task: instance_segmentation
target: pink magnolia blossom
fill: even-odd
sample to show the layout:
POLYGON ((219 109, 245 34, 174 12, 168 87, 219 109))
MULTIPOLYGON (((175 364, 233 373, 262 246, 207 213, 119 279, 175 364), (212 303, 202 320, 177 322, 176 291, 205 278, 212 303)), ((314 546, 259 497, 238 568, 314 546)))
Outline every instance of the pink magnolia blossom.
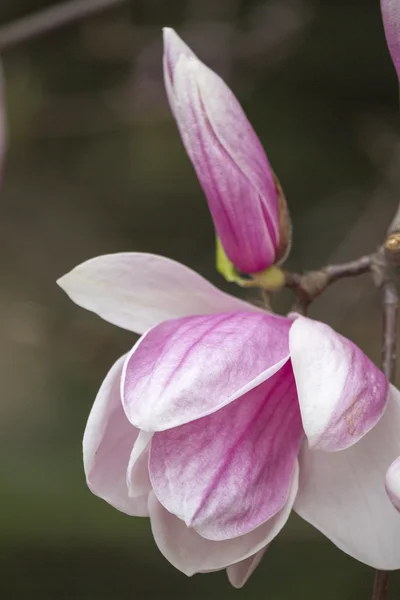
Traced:
POLYGON ((267 547, 286 523, 292 508, 351 556, 378 569, 400 568, 400 520, 384 489, 385 470, 400 453, 400 395, 358 347, 325 325, 303 317, 292 319, 273 315, 222 292, 187 267, 163 257, 137 253, 102 256, 83 263, 58 281, 73 301, 118 326, 143 335, 131 351, 116 361, 102 384, 89 417, 83 441, 84 467, 90 491, 128 515, 150 517, 153 534, 159 549, 172 564, 187 575, 226 568, 230 582, 237 587, 242 586, 258 564, 267 547))
POLYGON ((172 29, 164 28, 164 78, 169 102, 187 152, 192 162, 207 199, 217 233, 227 256, 237 269, 245 273, 256 273, 264 270, 283 257, 287 250, 289 239, 281 239, 290 235, 286 214, 286 206, 281 205, 283 227, 280 233, 279 200, 274 176, 260 142, 235 96, 219 76, 202 63, 172 29))
POLYGON ((400 0, 381 0, 381 7, 382 15, 386 38, 391 57, 397 73, 398 78, 400 79, 400 0))

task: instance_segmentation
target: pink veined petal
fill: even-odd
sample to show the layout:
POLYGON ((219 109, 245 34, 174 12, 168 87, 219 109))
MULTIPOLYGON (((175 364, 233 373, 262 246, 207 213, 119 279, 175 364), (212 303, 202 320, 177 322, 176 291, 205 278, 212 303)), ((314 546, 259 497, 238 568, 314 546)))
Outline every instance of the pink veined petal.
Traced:
POLYGON ((385 410, 388 392, 388 382, 384 375, 355 344, 337 333, 326 325, 300 316, 294 321, 289 334, 289 344, 294 374, 296 381, 303 424, 310 448, 327 451, 343 450, 354 444, 376 425, 385 410))
POLYGON ((354 558, 377 569, 387 570, 400 569, 400 517, 387 496, 385 489, 385 474, 390 464, 400 453, 400 393, 391 386, 387 410, 377 425, 354 446, 341 452, 333 453, 310 451, 307 447, 303 447, 300 457, 300 479, 299 490, 294 507, 298 514, 317 528, 342 550, 354 558))
POLYGON ((386 474, 385 484, 387 493, 395 508, 400 512, 400 457, 398 457, 390 466, 386 474))
POLYGON ((98 393, 89 416, 83 439, 83 456, 85 472, 88 486, 92 492, 119 510, 133 516, 148 516, 147 507, 147 494, 143 497, 129 498, 126 482, 126 472, 132 448, 140 432, 130 424, 126 417, 122 407, 120 393, 120 379, 125 358, 123 355, 113 366, 107 375, 98 393))
POLYGON ((126 480, 129 496, 133 498, 148 494, 152 490, 149 474, 148 464, 149 460, 149 453, 151 441, 153 434, 148 432, 140 431, 132 450, 130 457, 126 475, 126 480))
POLYGON ((279 221, 277 191, 272 170, 260 141, 237 99, 230 89, 220 77, 209 68, 200 63, 196 70, 196 79, 200 94, 207 117, 218 141, 258 191, 262 205, 264 217, 268 224, 271 237, 276 244, 279 240, 279 221))
POLYGON ((381 0, 381 7, 384 26, 386 38, 390 53, 399 79, 400 79, 400 4, 399 0, 381 0))
POLYGON ((161 256, 141 253, 118 253, 96 257, 84 262, 58 280, 58 284, 77 305, 94 312, 107 321, 121 327, 141 334, 162 321, 191 315, 241 311, 260 312, 260 309, 220 291, 195 272, 177 262, 161 256))
POLYGON ((152 530, 157 546, 168 561, 175 567, 190 577, 196 573, 220 570, 225 568, 232 564, 246 559, 265 547, 276 537, 288 520, 298 488, 298 466, 296 462, 289 499, 287 503, 277 515, 253 531, 243 536, 230 540, 218 542, 208 540, 200 536, 194 529, 186 527, 184 523, 165 509, 159 502, 153 492, 149 495, 149 508, 152 530))
POLYGON ((233 587, 238 589, 243 587, 257 567, 260 563, 267 549, 267 546, 261 550, 253 555, 244 560, 232 565, 227 567, 227 574, 229 581, 233 587))
POLYGON ((140 429, 150 431, 165 430, 202 417, 218 410, 275 373, 288 359, 288 332, 291 322, 284 318, 262 312, 237 312, 225 314, 200 316, 164 322, 149 331, 132 350, 126 361, 122 378, 122 394, 124 407, 129 420, 140 429))
POLYGON ((206 417, 167 431, 156 433, 152 440, 149 465, 152 487, 158 499, 168 511, 175 515, 205 538, 218 541, 234 538, 248 533, 276 515, 288 501, 293 473, 303 432, 292 370, 289 361, 275 375, 234 402, 206 417))
POLYGON ((272 264, 279 239, 279 216, 278 197, 273 174, 262 146, 237 99, 222 79, 202 63, 172 29, 166 28, 164 32, 164 76, 167 94, 183 140, 209 201, 215 224, 225 250, 230 258, 238 268, 246 272, 261 271, 272 264))
MULTIPOLYGON (((253 152, 248 161, 242 160, 240 166, 236 161, 237 152, 234 158, 221 141, 210 120, 206 106, 209 101, 215 111, 213 101, 208 99, 213 93, 213 86, 218 80, 217 93, 223 82, 197 59, 181 55, 174 72, 175 115, 184 145, 192 162, 206 196, 216 229, 226 253, 236 268, 246 273, 261 271, 272 265, 274 261, 279 240, 278 228, 279 226, 277 193, 272 174, 264 154, 267 171, 263 175, 265 181, 271 180, 271 186, 266 197, 254 182, 250 171, 256 168, 253 152), (200 89, 199 84, 205 79, 208 87, 200 89)), ((245 135, 239 124, 233 121, 227 106, 227 118, 225 123, 221 123, 220 116, 225 108, 221 106, 217 115, 212 117, 219 123, 219 130, 236 128, 238 137, 245 135)), ((240 140, 240 146, 246 148, 253 142, 253 138, 240 140)), ((242 120, 246 119, 246 129, 251 127, 242 111, 242 120)))

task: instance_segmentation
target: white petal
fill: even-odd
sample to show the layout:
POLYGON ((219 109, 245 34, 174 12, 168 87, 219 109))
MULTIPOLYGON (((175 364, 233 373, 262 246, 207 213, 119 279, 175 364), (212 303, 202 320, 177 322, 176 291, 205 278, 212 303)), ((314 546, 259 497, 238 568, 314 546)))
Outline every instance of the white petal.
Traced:
POLYGON ((340 335, 327 325, 304 317, 298 317, 292 325, 289 334, 289 344, 304 429, 310 448, 327 451, 343 450, 353 445, 377 424, 385 409, 388 395, 388 381, 384 375, 354 343, 340 335))
POLYGON ((124 355, 113 366, 107 375, 98 393, 89 416, 83 439, 83 456, 85 472, 88 486, 92 492, 119 510, 133 516, 147 516, 147 494, 134 498, 129 498, 126 480, 126 473, 132 448, 139 434, 139 430, 130 424, 123 411, 120 394, 120 382, 122 369, 125 359, 124 355))
POLYGON ((267 549, 267 546, 252 556, 231 566, 227 567, 227 575, 229 580, 233 587, 240 588, 244 586, 247 581, 259 564, 267 549))
POLYGON ((135 498, 149 493, 152 489, 149 472, 149 455, 151 438, 153 437, 153 433, 151 433, 140 431, 139 435, 136 440, 131 453, 126 475, 126 480, 128 488, 128 493, 130 497, 135 498))
POLYGON ((173 86, 174 82, 174 73, 178 60, 181 55, 194 57, 193 53, 190 49, 176 33, 173 29, 166 27, 163 30, 164 49, 163 58, 163 65, 164 79, 167 95, 172 112, 175 116, 175 102, 173 86))
POLYGON ((342 550, 360 561, 378 569, 389 570, 400 568, 400 516, 391 503, 385 491, 385 475, 389 466, 400 453, 400 393, 391 385, 387 410, 377 426, 354 446, 341 452, 330 453, 310 450, 304 445, 300 458, 300 480, 299 491, 294 507, 298 514, 322 532, 342 550))
POLYGON ((107 321, 128 330, 141 334, 163 321, 186 316, 239 311, 259 311, 260 309, 219 290, 194 271, 177 262, 161 256, 142 253, 119 253, 96 257, 81 264, 62 277, 57 282, 75 303, 94 312, 107 321))
POLYGON ((400 457, 398 457, 390 466, 386 474, 386 478, 385 483, 387 493, 395 508, 400 512, 400 457))
POLYGON ((188 576, 201 572, 205 572, 223 569, 230 565, 248 558, 261 550, 272 541, 280 531, 289 517, 298 488, 298 466, 296 466, 289 500, 283 509, 271 519, 250 533, 231 540, 219 541, 211 541, 202 537, 193 529, 188 527, 180 520, 165 509, 158 501, 154 493, 150 492, 149 501, 149 510, 153 534, 158 547, 170 563, 188 576))

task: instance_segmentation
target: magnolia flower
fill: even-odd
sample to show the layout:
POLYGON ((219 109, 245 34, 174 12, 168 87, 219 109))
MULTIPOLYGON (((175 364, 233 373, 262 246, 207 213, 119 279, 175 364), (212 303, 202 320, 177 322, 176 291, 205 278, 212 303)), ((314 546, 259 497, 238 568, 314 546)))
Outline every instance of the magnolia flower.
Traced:
POLYGON ((381 0, 381 7, 382 15, 386 38, 390 53, 399 79, 400 79, 400 0, 381 0))
POLYGON ((58 281, 73 301, 114 324, 143 335, 130 352, 115 363, 102 384, 89 417, 83 441, 83 455, 87 483, 92 492, 128 515, 150 517, 153 534, 159 549, 172 564, 187 575, 226 568, 232 585, 241 587, 258 564, 267 547, 287 521, 292 508, 351 556, 378 569, 400 568, 400 519, 384 490, 385 471, 400 451, 400 395, 360 349, 325 325, 303 317, 292 319, 273 315, 216 289, 199 275, 176 262, 160 257, 135 252, 98 257, 83 263, 58 281))
POLYGON ((202 63, 172 29, 166 28, 164 32, 164 76, 168 99, 184 144, 208 201, 217 233, 227 256, 238 270, 249 274, 262 271, 284 258, 288 250, 290 234, 290 224, 284 197, 276 181, 260 142, 238 101, 222 79, 202 63))

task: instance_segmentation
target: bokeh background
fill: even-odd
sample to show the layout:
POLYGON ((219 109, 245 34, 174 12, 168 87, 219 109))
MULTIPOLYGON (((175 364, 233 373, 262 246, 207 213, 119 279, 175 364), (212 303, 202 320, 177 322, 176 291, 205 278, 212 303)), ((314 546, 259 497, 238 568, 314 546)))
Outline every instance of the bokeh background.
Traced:
MULTIPOLYGON (((205 62, 218 71, 235 91, 257 131, 286 192, 294 224, 294 243, 289 265, 297 271, 359 256, 378 245, 394 212, 400 192, 400 127, 397 79, 385 45, 378 0, 126 0, 72 21, 34 36, 48 19, 63 19, 80 4, 93 8, 96 0, 67 1, 57 13, 41 12, 57 3, 42 0, 0 0, 0 51, 3 59, 9 141, 0 192, 0 538, 0 599, 106 599, 242 598, 351 600, 369 598, 373 571, 347 557, 311 528, 294 516, 243 590, 231 589, 223 572, 189 579, 173 569, 155 548, 147 520, 123 516, 87 491, 81 461, 81 439, 93 398, 109 366, 136 341, 133 336, 74 306, 55 284, 56 279, 81 261, 103 253, 134 250, 164 254, 189 265, 226 290, 241 293, 223 282, 214 269, 214 234, 206 203, 178 136, 163 90, 161 26, 174 26, 205 62)), ((361 345, 376 362, 380 353, 380 302, 368 276, 336 284, 314 305, 310 314, 326 321, 361 345)), ((391 598, 400 594, 400 576, 392 576, 391 598)), ((291 298, 285 294, 276 304, 277 311, 286 311, 291 298)))

